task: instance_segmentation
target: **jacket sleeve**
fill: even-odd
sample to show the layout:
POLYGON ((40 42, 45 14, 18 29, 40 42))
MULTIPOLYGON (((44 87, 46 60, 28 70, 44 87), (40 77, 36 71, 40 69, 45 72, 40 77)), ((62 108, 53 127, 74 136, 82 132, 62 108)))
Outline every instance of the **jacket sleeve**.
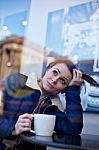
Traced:
POLYGON ((2 139, 8 137, 11 133, 14 127, 16 120, 10 117, 8 117, 0 116, 0 139, 2 139))
POLYGON ((80 134, 82 130, 83 126, 83 113, 81 104, 80 93, 80 89, 76 86, 70 86, 72 87, 68 87, 65 92, 66 102, 66 112, 63 112, 59 111, 59 110, 56 106, 50 107, 46 110, 46 113, 51 114, 52 114, 56 115, 56 119, 55 130, 58 132, 65 133, 76 134, 80 134))

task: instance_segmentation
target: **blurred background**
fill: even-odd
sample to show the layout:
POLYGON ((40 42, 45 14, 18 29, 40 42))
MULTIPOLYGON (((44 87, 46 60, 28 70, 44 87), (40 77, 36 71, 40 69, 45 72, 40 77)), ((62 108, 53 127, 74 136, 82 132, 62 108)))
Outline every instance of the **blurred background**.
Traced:
POLYGON ((21 0, 23 1, 18 0, 12 1, 14 0, 1 0, 0 3, 0 79, 2 79, 12 73, 10 72, 16 72, 14 71, 19 70, 21 62, 22 50, 23 50, 24 40, 26 29, 28 22, 29 13, 30 9, 31 0, 21 0))

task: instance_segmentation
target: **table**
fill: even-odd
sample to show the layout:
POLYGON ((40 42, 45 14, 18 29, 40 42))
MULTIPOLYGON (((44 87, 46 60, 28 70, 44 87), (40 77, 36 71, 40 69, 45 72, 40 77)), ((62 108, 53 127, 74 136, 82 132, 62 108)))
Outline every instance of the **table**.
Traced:
POLYGON ((29 134, 22 134, 21 137, 23 141, 25 141, 26 145, 25 143, 24 150, 28 144, 28 146, 29 150, 31 149, 34 150, 46 150, 46 147, 50 147, 63 149, 68 150, 66 149, 75 150, 99 150, 99 135, 89 135, 85 134, 77 135, 61 134, 54 133, 52 137, 40 136, 38 136, 32 133, 27 133, 29 134))

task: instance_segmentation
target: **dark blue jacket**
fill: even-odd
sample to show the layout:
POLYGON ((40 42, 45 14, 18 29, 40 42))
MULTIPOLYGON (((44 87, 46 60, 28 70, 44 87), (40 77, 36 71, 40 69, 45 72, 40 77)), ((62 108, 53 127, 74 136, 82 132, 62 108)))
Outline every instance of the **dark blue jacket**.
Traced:
MULTIPOLYGON (((12 131, 19 116, 20 115, 26 113, 32 113, 37 105, 38 102, 40 97, 40 91, 36 90, 34 90, 26 86, 25 84, 27 77, 17 73, 13 74, 6 79, 6 86, 4 92, 4 112, 3 116, 0 116, 0 138, 4 138, 10 135, 12 131)), ((70 86, 72 87, 68 87, 65 91, 66 101, 66 112, 60 112, 56 105, 51 105, 51 100, 49 99, 48 103, 45 104, 44 107, 41 108, 39 113, 53 114, 57 116, 56 117, 55 131, 63 133, 78 134, 80 134, 82 130, 83 124, 83 113, 81 104, 80 94, 80 90, 79 88, 75 86, 70 86)))

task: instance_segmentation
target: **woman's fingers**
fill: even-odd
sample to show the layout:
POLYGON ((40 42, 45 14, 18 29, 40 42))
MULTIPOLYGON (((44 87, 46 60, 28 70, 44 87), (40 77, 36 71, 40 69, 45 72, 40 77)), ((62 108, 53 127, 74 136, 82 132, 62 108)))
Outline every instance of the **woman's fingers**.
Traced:
POLYGON ((73 78, 78 79, 82 78, 82 74, 79 70, 75 69, 73 71, 73 78))
POLYGON ((21 122, 21 120, 18 122, 20 126, 29 127, 31 127, 31 121, 29 119, 25 119, 23 120, 21 122))
POLYGON ((82 74, 79 70, 75 69, 73 71, 73 78, 70 83, 69 85, 75 85, 79 86, 83 83, 82 74))
POLYGON ((25 131, 30 131, 31 129, 31 122, 33 118, 33 115, 31 114, 22 114, 24 115, 20 115, 15 125, 15 131, 16 135, 17 135, 25 131))
POLYGON ((30 114, 26 113, 24 114, 19 116, 19 119, 23 119, 27 118, 31 120, 33 119, 33 114, 30 114))

